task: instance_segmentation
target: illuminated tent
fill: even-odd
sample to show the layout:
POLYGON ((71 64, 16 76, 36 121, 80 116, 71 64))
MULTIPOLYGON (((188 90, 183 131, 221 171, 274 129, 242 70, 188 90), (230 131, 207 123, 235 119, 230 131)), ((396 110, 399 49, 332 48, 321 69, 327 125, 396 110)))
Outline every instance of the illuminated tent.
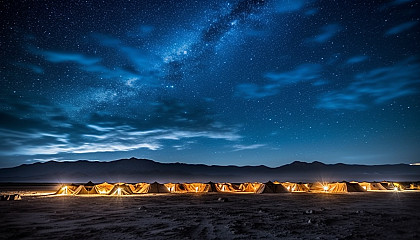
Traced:
POLYGON ((113 189, 114 185, 110 184, 106 182, 103 183, 95 185, 97 189, 100 194, 109 194, 112 189, 113 189))
POLYGON ((129 185, 131 190, 132 190, 133 193, 147 193, 149 189, 150 185, 149 183, 136 183, 138 184, 131 185, 131 184, 129 185))
POLYGON ((176 183, 168 183, 163 185, 165 185, 165 187, 170 191, 168 192, 175 193, 185 193, 188 191, 185 188, 184 184, 176 183))
POLYGON ((289 192, 282 184, 277 182, 278 183, 274 183, 270 181, 264 184, 264 188, 262 192, 260 193, 285 193, 289 192))
POLYGON ((338 193, 357 192, 362 192, 367 191, 358 184, 359 183, 355 183, 341 182, 342 183, 336 182, 338 183, 330 183, 327 185, 328 189, 327 188, 326 192, 331 193, 338 193))
POLYGON ((290 192, 309 192, 309 186, 307 184, 299 183, 294 183, 286 182, 284 183, 280 183, 290 192))
POLYGON ((184 183, 184 189, 188 192, 193 192, 198 193, 209 192, 211 188, 210 184, 200 183, 184 183))
POLYGON ((381 185, 388 190, 399 190, 397 186, 393 183, 392 182, 388 182, 384 181, 385 182, 381 182, 381 185))
POLYGON ((252 183, 250 182, 246 182, 248 183, 244 183, 240 184, 239 188, 240 192, 255 193, 262 193, 264 191, 265 185, 266 184, 256 182, 252 183))
POLYGON ((326 192, 328 189, 328 183, 315 182, 313 183, 308 184, 309 190, 311 192, 326 192))
POLYGON ((55 194, 65 195, 69 195, 74 194, 75 190, 76 190, 77 186, 73 185, 63 185, 55 194))
POLYGON ((411 183, 409 187, 410 190, 420 190, 420 185, 417 183, 411 183))
POLYGON ((407 189, 411 188, 410 187, 410 184, 408 183, 400 182, 396 183, 398 182, 395 182, 393 183, 395 187, 394 186, 394 190, 398 190, 401 191, 407 189))
POLYGON ((239 186, 237 186, 231 183, 217 183, 215 184, 217 192, 238 192, 239 190, 239 186))
POLYGON ((167 187, 163 184, 162 184, 155 182, 151 184, 150 185, 148 189, 147 193, 169 193, 169 191, 167 187))
POLYGON ((117 196, 124 195, 129 195, 133 194, 133 193, 129 185, 127 184, 121 183, 117 183, 119 184, 115 184, 114 186, 108 194, 109 195, 119 195, 117 196))
POLYGON ((92 194, 100 194, 96 187, 94 186, 89 186, 81 185, 74 191, 74 195, 92 194))
POLYGON ((387 190, 381 183, 375 182, 363 182, 359 183, 360 186, 367 191, 378 190, 387 190))

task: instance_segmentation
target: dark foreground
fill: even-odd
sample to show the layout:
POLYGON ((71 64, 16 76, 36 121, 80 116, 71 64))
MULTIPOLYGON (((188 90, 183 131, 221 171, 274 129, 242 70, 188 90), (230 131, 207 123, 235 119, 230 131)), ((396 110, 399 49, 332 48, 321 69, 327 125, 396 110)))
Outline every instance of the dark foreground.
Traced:
POLYGON ((207 239, 381 239, 420 239, 420 213, 419 208, 420 192, 368 192, 366 193, 338 194, 309 194, 303 193, 281 194, 165 194, 119 197, 102 196, 96 197, 64 196, 51 197, 39 196, 26 196, 20 201, 0 202, 0 239, 207 239), (229 199, 227 201, 217 201, 220 197, 229 199))

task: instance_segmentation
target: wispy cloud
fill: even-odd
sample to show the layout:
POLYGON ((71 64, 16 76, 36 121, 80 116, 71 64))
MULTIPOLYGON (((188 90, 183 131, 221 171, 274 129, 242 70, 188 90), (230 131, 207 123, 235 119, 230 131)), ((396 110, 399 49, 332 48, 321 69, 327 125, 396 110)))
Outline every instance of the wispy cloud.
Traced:
POLYGON ((276 1, 275 2, 275 11, 278 13, 287 13, 297 11, 304 7, 306 1, 300 0, 278 0, 276 1))
POLYGON ((235 145, 231 146, 235 149, 232 151, 236 151, 251 150, 258 149, 266 146, 266 144, 259 144, 245 145, 241 145, 237 144, 239 145, 235 145))
POLYGON ((53 51, 43 51, 41 52, 40 52, 48 61, 56 63, 67 62, 74 62, 81 65, 92 65, 97 63, 101 61, 101 59, 99 58, 86 56, 82 54, 74 53, 55 52, 53 51))
POLYGON ((362 55, 357 55, 359 56, 354 56, 350 58, 345 62, 348 64, 355 64, 363 62, 367 60, 368 58, 368 56, 362 55))
POLYGON ((0 155, 49 155, 63 153, 84 153, 107 152, 117 152, 134 150, 144 148, 153 151, 163 149, 167 141, 173 141, 175 146, 179 146, 181 140, 206 138, 209 139, 216 139, 230 141, 234 141, 238 140, 242 137, 233 129, 197 131, 192 130, 168 129, 156 129, 144 131, 139 131, 134 128, 129 126, 104 127, 89 125, 92 130, 89 134, 75 133, 62 135, 47 133, 29 133, 0 129, 0 136, 5 139, 9 140, 8 145, 12 144, 16 147, 0 155))
POLYGON ((355 81, 350 84, 344 89, 330 92, 322 95, 317 106, 318 108, 333 109, 363 110, 372 105, 381 104, 387 101, 404 96, 410 95, 416 93, 418 90, 416 86, 420 81, 420 64, 415 58, 410 58, 406 60, 389 67, 377 68, 365 73, 357 74, 355 77, 355 81))
POLYGON ((401 33, 408 30, 412 28, 418 24, 418 21, 411 21, 409 22, 403 23, 394 27, 393 27, 386 31, 385 35, 393 35, 401 33))
POLYGON ((271 81, 267 83, 259 85, 252 83, 247 83, 239 84, 236 88, 236 95, 246 98, 261 98, 275 95, 279 92, 281 88, 289 85, 298 83, 302 82, 315 81, 320 79, 321 65, 317 64, 304 64, 297 66, 294 70, 286 72, 269 72, 263 75, 267 79, 271 81))
POLYGON ((324 26, 320 29, 320 33, 312 38, 307 39, 308 42, 324 43, 332 38, 336 35, 337 35, 340 30, 340 26, 337 24, 330 24, 324 26))

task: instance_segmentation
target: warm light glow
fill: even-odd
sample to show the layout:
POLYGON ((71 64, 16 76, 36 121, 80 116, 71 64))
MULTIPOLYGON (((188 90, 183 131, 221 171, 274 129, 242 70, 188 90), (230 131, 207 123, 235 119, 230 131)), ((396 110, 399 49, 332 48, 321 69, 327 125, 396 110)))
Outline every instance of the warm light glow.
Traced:
POLYGON ((394 191, 398 191, 398 187, 394 187, 394 191))
POLYGON ((328 186, 325 186, 323 187, 324 191, 328 191, 328 186))
POLYGON ((198 192, 198 187, 195 187, 196 192, 198 192))
POLYGON ((121 195, 121 188, 118 188, 117 190, 117 194, 120 195, 121 195))
POLYGON ((69 187, 65 186, 61 189, 63 190, 62 194, 67 195, 68 193, 68 188, 69 187))
POLYGON ((367 190, 367 187, 365 186, 361 186, 365 189, 363 190, 367 190))

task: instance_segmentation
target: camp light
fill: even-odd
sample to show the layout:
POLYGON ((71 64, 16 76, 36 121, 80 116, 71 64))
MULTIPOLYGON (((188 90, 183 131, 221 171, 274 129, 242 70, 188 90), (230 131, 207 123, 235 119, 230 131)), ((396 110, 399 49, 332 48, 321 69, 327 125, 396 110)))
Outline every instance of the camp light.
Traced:
POLYGON ((323 187, 324 191, 328 191, 328 186, 325 186, 323 187))
POLYGON ((67 192, 68 187, 66 186, 65 186, 62 188, 63 192, 63 193, 61 194, 66 195, 68 194, 68 190, 67 192))
POLYGON ((398 191, 398 187, 394 187, 394 191, 398 191))
POLYGON ((117 194, 120 195, 121 195, 121 188, 117 188, 117 194))

